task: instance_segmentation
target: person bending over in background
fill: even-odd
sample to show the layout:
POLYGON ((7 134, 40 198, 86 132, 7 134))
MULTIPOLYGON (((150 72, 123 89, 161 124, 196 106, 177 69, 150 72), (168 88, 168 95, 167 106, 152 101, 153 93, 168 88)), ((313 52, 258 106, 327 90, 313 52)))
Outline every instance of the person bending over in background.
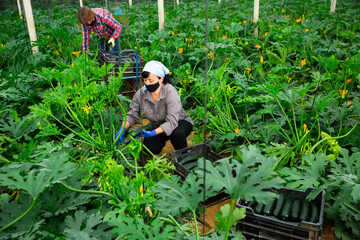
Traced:
POLYGON ((105 41, 100 41, 100 49, 112 51, 119 51, 119 38, 122 28, 118 21, 116 21, 112 14, 108 10, 100 8, 95 8, 81 7, 77 14, 77 18, 81 25, 83 38, 82 45, 82 50, 83 52, 89 49, 89 44, 90 30, 97 34, 100 38, 104 37, 109 45, 112 47, 107 50, 105 46, 105 41))
POLYGON ((132 126, 135 122, 139 121, 140 113, 143 113, 146 118, 153 124, 154 129, 150 131, 142 130, 143 134, 139 136, 144 138, 143 144, 155 155, 160 153, 165 145, 167 140, 170 140, 175 150, 187 147, 187 137, 193 129, 193 122, 182 107, 178 93, 170 81, 169 71, 161 62, 155 61, 150 61, 145 65, 142 73, 141 74, 144 79, 145 85, 135 93, 127 113, 127 121, 123 123, 115 138, 119 137, 118 142, 122 144, 124 134, 127 129, 132 126))

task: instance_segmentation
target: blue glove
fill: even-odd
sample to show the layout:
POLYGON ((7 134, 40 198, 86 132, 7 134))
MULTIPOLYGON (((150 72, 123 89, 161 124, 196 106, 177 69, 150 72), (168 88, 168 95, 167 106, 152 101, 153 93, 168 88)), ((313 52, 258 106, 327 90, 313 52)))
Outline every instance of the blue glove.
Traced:
POLYGON ((118 143, 120 144, 124 141, 123 137, 125 133, 125 128, 122 126, 119 131, 115 134, 115 139, 117 139, 120 134, 119 140, 118 138, 118 143))
POLYGON ((116 16, 124 14, 123 13, 123 11, 122 10, 118 8, 118 9, 115 10, 114 15, 116 16))
POLYGON ((147 131, 143 129, 143 131, 142 129, 143 134, 136 137, 134 138, 145 137, 152 137, 156 135, 156 134, 155 130, 147 131))

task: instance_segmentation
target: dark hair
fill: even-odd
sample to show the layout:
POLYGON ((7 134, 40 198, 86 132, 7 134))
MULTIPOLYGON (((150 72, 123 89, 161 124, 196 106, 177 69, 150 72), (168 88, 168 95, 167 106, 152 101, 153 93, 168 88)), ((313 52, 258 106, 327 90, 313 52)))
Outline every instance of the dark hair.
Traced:
POLYGON ((79 22, 84 25, 89 21, 91 21, 95 16, 96 18, 96 13, 94 11, 87 7, 82 7, 78 10, 77 17, 79 22))
MULTIPOLYGON (((164 77, 163 84, 166 85, 167 83, 172 84, 171 82, 171 78, 169 74, 166 74, 164 77)), ((144 78, 148 78, 148 77, 150 73, 151 72, 145 71, 144 70, 141 74, 142 77, 144 78)), ((156 76, 160 79, 161 77, 156 76)))

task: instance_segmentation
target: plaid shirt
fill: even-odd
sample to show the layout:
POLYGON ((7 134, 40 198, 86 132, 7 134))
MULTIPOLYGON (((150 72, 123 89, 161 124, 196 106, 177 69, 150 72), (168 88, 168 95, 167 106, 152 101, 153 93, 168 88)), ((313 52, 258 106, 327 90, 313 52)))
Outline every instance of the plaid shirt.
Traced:
POLYGON ((82 51, 85 51, 89 49, 89 44, 90 30, 97 34, 100 37, 104 36, 104 35, 109 38, 111 38, 118 39, 122 28, 118 21, 115 20, 113 16, 108 10, 99 8, 94 8, 92 9, 96 14, 96 23, 94 26, 90 26, 81 24, 82 31, 83 37, 82 47, 82 51))

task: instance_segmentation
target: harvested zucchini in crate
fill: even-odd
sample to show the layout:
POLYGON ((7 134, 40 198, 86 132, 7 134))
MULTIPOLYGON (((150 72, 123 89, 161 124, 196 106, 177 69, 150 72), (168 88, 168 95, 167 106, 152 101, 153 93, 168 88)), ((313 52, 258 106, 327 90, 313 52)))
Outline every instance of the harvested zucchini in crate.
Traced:
POLYGON ((245 201, 246 206, 251 207, 249 208, 253 208, 256 204, 256 202, 254 201, 245 201))
POLYGON ((319 214, 319 210, 317 205, 315 205, 317 204, 313 202, 309 205, 311 205, 311 212, 310 217, 308 221, 314 223, 318 221, 319 214))
POLYGON ((295 200, 292 206, 291 215, 291 220, 293 221, 297 221, 299 217, 301 206, 301 201, 302 200, 298 199, 296 200, 295 200))
POLYGON ((310 203, 306 200, 302 200, 300 213, 299 218, 300 221, 307 221, 309 219, 310 215, 310 203))
MULTIPOLYGON (((306 191, 284 188, 279 189, 273 189, 273 191, 279 194, 275 203, 269 202, 263 208, 261 214, 258 213, 260 206, 256 206, 251 209, 246 209, 246 217, 238 221, 236 229, 242 233, 247 239, 276 239, 289 240, 293 239, 304 240, 320 240, 321 238, 323 226, 324 198, 325 191, 322 191, 314 200, 310 201, 305 200, 313 189, 309 187, 306 191), (271 213, 272 204, 276 205, 273 212, 271 213), (254 210, 258 207, 257 211, 254 210)), ((239 207, 249 206, 250 203, 244 202, 244 199, 239 198, 236 204, 239 207)))
POLYGON ((195 155, 190 156, 186 157, 180 161, 180 164, 184 167, 191 171, 192 170, 196 167, 198 166, 198 159, 202 156, 195 155))
POLYGON ((284 203, 285 197, 284 193, 280 193, 280 196, 278 200, 277 201, 275 208, 273 212, 273 216, 277 217, 279 216, 282 209, 284 203))
POLYGON ((289 220, 290 218, 291 211, 292 207, 292 204, 291 199, 287 198, 285 198, 282 210, 281 209, 280 218, 283 220, 289 220))
POLYGON ((276 205, 276 199, 269 201, 269 203, 264 206, 262 213, 263 215, 268 216, 272 215, 273 212, 276 205))
POLYGON ((254 208, 256 209, 254 209, 257 214, 261 214, 262 210, 264 206, 264 204, 262 203, 257 203, 256 207, 254 208))

